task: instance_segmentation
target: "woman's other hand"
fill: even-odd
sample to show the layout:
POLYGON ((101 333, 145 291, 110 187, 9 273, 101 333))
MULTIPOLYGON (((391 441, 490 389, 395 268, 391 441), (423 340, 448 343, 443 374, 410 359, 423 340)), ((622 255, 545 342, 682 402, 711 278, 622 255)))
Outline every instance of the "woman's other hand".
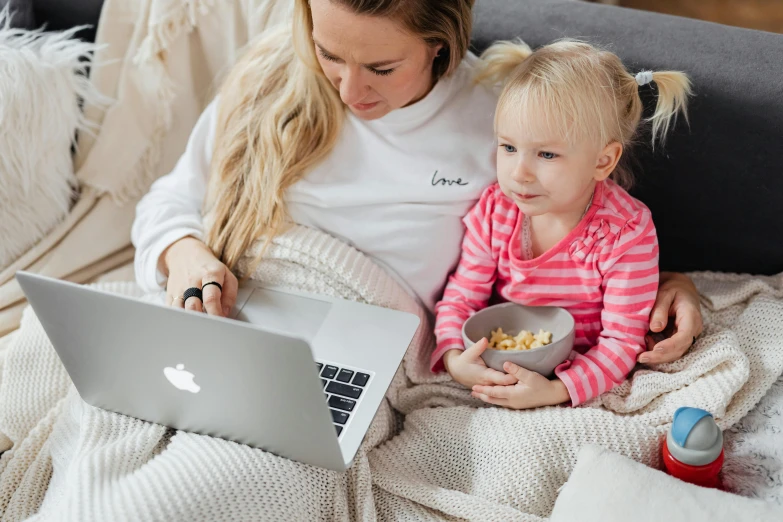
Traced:
POLYGON ((651 315, 650 331, 654 333, 646 338, 648 351, 641 353, 638 358, 638 362, 648 364, 655 364, 675 361, 683 356, 692 345, 694 340, 703 331, 703 325, 698 291, 690 278, 682 274, 674 273, 661 273, 659 289, 651 315), (671 335, 663 339, 653 334, 664 332, 668 325, 671 335), (669 324, 672 319, 674 324, 669 324))

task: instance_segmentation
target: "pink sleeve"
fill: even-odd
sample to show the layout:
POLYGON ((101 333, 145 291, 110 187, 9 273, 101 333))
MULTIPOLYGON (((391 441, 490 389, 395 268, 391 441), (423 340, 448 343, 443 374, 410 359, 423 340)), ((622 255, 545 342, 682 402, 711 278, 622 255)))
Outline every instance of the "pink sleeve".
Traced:
POLYGON ((431 356, 430 365, 432 372, 443 370, 441 359, 444 353, 451 349, 464 349, 461 330, 464 322, 474 313, 487 305, 495 282, 497 265, 492 249, 492 216, 495 205, 496 184, 484 191, 479 201, 463 219, 466 229, 463 240, 461 257, 455 272, 450 276, 442 299, 435 307, 436 318, 435 331, 437 346, 431 356))
POLYGON ((638 218, 626 224, 613 242, 604 248, 599 263, 603 278, 603 309, 601 315, 602 329, 596 345, 583 354, 579 354, 571 361, 566 361, 556 368, 555 373, 567 387, 574 406, 596 397, 623 382, 635 365, 637 356, 645 349, 644 337, 649 327, 649 316, 655 301, 659 282, 657 237, 649 211, 645 211, 638 218))

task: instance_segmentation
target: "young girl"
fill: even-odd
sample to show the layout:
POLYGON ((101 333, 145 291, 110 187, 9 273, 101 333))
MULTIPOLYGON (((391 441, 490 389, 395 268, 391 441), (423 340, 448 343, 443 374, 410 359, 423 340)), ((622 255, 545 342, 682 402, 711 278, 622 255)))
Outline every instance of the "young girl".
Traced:
POLYGON ((526 45, 507 42, 497 43, 486 52, 487 68, 481 80, 509 78, 500 96, 495 117, 498 183, 485 190, 477 204, 463 220, 466 227, 461 259, 436 308, 437 347, 430 360, 434 372, 444 366, 454 379, 473 390, 473 396, 493 404, 520 409, 571 402, 575 406, 602 394, 625 380, 645 346, 644 340, 658 285, 658 243, 649 208, 626 192, 633 178, 619 162, 640 127, 642 108, 638 87, 654 81, 658 96, 652 122, 652 139, 664 138, 678 111, 685 113, 691 83, 679 72, 644 72, 629 74, 617 56, 582 42, 561 41, 532 52, 526 45), (556 368, 554 381, 506 362, 506 374, 487 368, 479 356, 488 347, 486 338, 466 351, 461 338, 461 326, 472 314, 486 306, 494 293, 503 300, 534 306, 562 306, 574 316, 577 336, 571 358, 556 368))

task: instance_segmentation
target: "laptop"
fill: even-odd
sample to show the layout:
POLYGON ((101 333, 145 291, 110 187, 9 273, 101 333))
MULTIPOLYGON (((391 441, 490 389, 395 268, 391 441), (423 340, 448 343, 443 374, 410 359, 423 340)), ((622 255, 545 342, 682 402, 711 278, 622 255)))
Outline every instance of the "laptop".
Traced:
POLYGON ((105 292, 88 287, 20 271, 17 279, 83 400, 93 406, 177 429, 231 440, 314 466, 340 471, 349 467, 420 323, 417 315, 330 297, 250 284, 240 288, 237 302, 228 319, 166 306, 162 301, 151 302, 105 292))

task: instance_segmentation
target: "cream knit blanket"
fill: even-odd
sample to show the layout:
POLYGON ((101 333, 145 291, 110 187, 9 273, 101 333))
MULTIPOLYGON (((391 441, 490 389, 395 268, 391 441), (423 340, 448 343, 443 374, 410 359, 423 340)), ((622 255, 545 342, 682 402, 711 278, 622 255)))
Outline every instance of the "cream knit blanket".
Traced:
MULTIPOLYGON (((32 311, 28 308, 5 361, 0 386, 0 430, 14 446, 0 457, 0 512, 3 520, 71 520, 75 521, 202 520, 471 520, 534 521, 549 516, 558 493, 575 464, 578 451, 584 444, 594 444, 651 466, 659 466, 659 442, 675 409, 685 404, 711 410, 724 430, 747 414, 783 370, 783 278, 698 274, 694 277, 704 297, 707 332, 687 356, 675 363, 638 370, 626 384, 586 406, 547 408, 521 412, 483 407, 443 375, 432 375, 426 367, 433 340, 424 312, 394 281, 364 255, 322 233, 298 226, 276 240, 254 277, 264 281, 419 313, 424 321, 350 470, 343 474, 317 469, 231 442, 172 430, 88 406, 80 400, 32 311)), ((139 296, 134 284, 104 284, 106 290, 139 296)))

